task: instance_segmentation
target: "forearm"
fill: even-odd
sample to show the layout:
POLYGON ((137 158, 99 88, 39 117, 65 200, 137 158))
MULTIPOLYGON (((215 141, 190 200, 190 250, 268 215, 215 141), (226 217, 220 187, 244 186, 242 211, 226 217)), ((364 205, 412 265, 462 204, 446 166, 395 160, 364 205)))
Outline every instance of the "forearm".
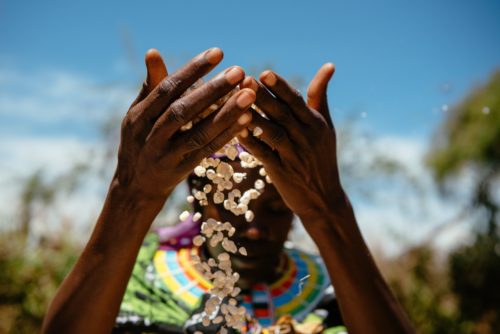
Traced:
POLYGON ((163 205, 164 201, 160 200, 145 200, 113 183, 110 188, 103 208, 90 239, 74 267, 59 289, 46 314, 43 329, 43 333, 109 333, 113 326, 129 278, 142 241, 152 222, 163 205))
POLYGON ((411 325, 404 311, 392 294, 377 267, 363 239, 355 219, 354 213, 347 197, 343 197, 341 201, 335 204, 335 209, 331 209, 320 217, 312 217, 304 218, 308 230, 318 247, 326 266, 335 289, 344 320, 350 333, 378 333, 382 331, 386 333, 414 333, 411 325))

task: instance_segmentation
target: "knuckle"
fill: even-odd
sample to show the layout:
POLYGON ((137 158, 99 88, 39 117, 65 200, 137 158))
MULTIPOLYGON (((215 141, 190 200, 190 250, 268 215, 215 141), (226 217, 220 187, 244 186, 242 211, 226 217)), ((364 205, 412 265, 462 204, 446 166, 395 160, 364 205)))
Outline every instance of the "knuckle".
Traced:
POLYGON ((167 77, 161 81, 158 87, 159 96, 160 95, 166 95, 175 90, 178 85, 178 83, 170 77, 167 77))
POLYGON ((169 122, 173 122, 179 124, 179 125, 183 125, 188 121, 187 116, 186 114, 188 110, 188 106, 186 104, 183 100, 178 100, 172 104, 169 109, 168 114, 168 118, 169 122))
POLYGON ((207 148, 208 154, 212 154, 212 153, 217 151, 220 147, 218 146, 220 146, 218 142, 219 141, 213 141, 209 143, 208 142, 207 148))
POLYGON ((191 136, 187 142, 188 147, 191 149, 197 149, 201 148, 205 146, 207 141, 207 136, 205 132, 206 131, 200 130, 197 132, 192 136, 191 136))

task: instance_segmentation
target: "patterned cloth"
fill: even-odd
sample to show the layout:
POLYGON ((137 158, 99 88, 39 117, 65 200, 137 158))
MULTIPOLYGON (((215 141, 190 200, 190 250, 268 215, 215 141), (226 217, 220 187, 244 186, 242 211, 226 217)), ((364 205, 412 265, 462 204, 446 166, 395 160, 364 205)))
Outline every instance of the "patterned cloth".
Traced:
MULTIPOLYGON (((217 333, 221 325, 205 328, 201 323, 201 314, 204 302, 209 295, 211 284, 194 266, 192 257, 200 254, 200 249, 192 246, 179 248, 161 246, 159 234, 153 233, 146 237, 137 259, 121 305, 114 332, 118 333, 129 332, 137 333, 146 332, 169 333, 193 333, 197 330, 207 333, 217 333)), ((262 284, 255 285, 249 290, 243 291, 238 298, 239 304, 245 306, 250 317, 245 332, 251 333, 259 331, 262 333, 269 332, 269 327, 288 326, 294 330, 289 333, 340 333, 345 332, 335 299, 330 284, 328 274, 320 258, 295 249, 285 249, 287 261, 286 270, 279 280, 270 285, 262 284)))

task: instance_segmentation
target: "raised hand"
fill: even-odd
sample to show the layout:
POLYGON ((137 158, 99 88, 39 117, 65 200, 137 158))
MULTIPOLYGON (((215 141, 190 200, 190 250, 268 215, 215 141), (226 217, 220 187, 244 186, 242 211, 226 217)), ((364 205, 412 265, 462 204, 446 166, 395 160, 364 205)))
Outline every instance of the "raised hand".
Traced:
POLYGON ((323 214, 344 197, 340 184, 338 172, 336 152, 336 137, 329 111, 326 94, 328 83, 334 72, 334 66, 329 63, 322 66, 309 85, 306 102, 297 90, 290 86, 282 77, 271 71, 263 72, 260 78, 261 83, 248 76, 240 86, 251 88, 257 92, 256 104, 265 114, 267 118, 254 111, 250 129, 260 127, 264 132, 257 138, 253 136, 240 137, 241 143, 263 162, 276 187, 289 207, 302 218, 310 218, 314 215, 323 214))
POLYGON ((122 123, 121 140, 118 159, 118 165, 114 180, 118 184, 147 198, 165 198, 201 159, 214 152, 245 128, 252 117, 247 108, 254 102, 255 94, 251 89, 243 89, 232 96, 219 110, 195 125, 189 131, 179 132, 180 128, 198 115, 212 104, 235 88, 244 79, 244 72, 239 66, 230 67, 210 81, 186 93, 193 84, 210 71, 222 60, 223 55, 221 49, 213 48, 197 56, 175 73, 168 75, 164 64, 158 52, 153 50, 146 55, 146 62, 148 69, 148 77, 139 95, 131 106, 122 123))

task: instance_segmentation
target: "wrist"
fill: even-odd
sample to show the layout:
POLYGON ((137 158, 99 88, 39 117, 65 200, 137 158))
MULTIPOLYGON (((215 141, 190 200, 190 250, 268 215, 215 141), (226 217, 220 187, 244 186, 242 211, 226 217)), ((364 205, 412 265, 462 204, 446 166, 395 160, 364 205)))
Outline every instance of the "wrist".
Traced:
POLYGON ((352 208, 349 200, 346 194, 342 188, 338 189, 340 190, 333 192, 336 194, 329 197, 325 196, 317 201, 316 200, 316 205, 309 210, 304 212, 298 213, 299 218, 307 225, 310 221, 312 225, 313 224, 323 224, 326 222, 330 222, 338 220, 339 216, 344 216, 347 212, 352 211, 352 208))
POLYGON ((110 185, 107 196, 93 232, 89 243, 95 251, 106 253, 110 251, 114 252, 118 248, 141 244, 143 239, 155 218, 165 203, 166 198, 161 198, 155 199, 147 198, 129 188, 119 184, 115 178, 110 185))

